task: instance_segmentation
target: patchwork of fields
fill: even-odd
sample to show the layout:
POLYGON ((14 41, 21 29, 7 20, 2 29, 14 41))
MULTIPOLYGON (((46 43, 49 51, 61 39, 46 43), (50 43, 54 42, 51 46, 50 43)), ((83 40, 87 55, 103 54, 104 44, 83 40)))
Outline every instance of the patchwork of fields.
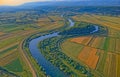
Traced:
POLYGON ((98 76, 103 75, 103 77, 119 77, 119 71, 115 71, 118 70, 120 70, 119 65, 118 66, 120 59, 119 61, 120 51, 116 49, 117 44, 118 46, 117 42, 111 40, 118 40, 118 39, 107 37, 96 37, 92 36, 90 37, 89 38, 91 38, 86 40, 86 38, 87 38, 89 37, 80 37, 71 39, 69 39, 62 44, 62 48, 64 52, 64 53, 73 58, 79 62, 84 64, 91 68, 91 70, 99 73, 98 76), (74 48, 77 48, 75 51, 74 48), (71 50, 70 48, 71 46, 71 50), (116 44, 113 44, 114 43, 116 44), (66 46, 67 45, 69 46, 66 46), (115 72, 112 72, 113 71, 115 72))
MULTIPOLYGON (((53 15, 43 16, 39 17, 39 18, 36 23, 34 23, 28 24, 30 23, 24 24, 16 24, 8 22, 12 25, 5 24, 7 23, 6 20, 8 19, 13 16, 14 19, 14 17, 19 18, 19 15, 14 14, 10 15, 12 16, 8 15, 8 18, 6 14, 5 19, 5 20, 1 20, 5 23, 1 25, 0 26, 0 67, 2 67, 8 71, 10 71, 10 72, 15 74, 19 76, 26 77, 33 77, 32 74, 33 74, 33 70, 30 68, 34 68, 33 69, 35 68, 29 66, 29 64, 32 62, 28 63, 24 57, 23 52, 21 48, 21 42, 27 37, 32 34, 37 33, 35 32, 40 32, 47 31, 59 28, 63 26, 64 26, 64 19, 59 16, 61 15, 57 15, 51 16, 53 15)), ((44 77, 43 73, 39 71, 38 72, 39 76, 40 76, 44 77)), ((17 19, 16 20, 18 22, 22 22, 17 19)), ((34 59, 31 61, 35 63, 34 59)), ((38 64, 36 67, 38 68, 38 64)), ((29 57, 28 60, 30 59, 29 57)))
POLYGON ((71 57, 75 60, 89 68, 90 68, 93 73, 97 77, 119 77, 120 75, 120 69, 119 65, 120 61, 120 43, 120 21, 119 23, 120 18, 118 17, 103 16, 95 15, 89 15, 83 14, 85 15, 74 16, 73 19, 78 22, 82 21, 87 22, 93 23, 95 24, 99 24, 107 27, 109 32, 108 35, 109 36, 95 36, 97 35, 89 36, 84 36, 73 38, 71 38, 67 40, 62 43, 61 47, 64 53, 71 57))

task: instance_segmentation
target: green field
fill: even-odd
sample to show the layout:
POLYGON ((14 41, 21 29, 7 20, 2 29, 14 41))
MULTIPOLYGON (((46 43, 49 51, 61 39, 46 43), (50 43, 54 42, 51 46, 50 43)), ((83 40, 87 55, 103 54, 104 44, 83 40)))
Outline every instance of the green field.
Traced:
POLYGON ((62 43, 61 47, 63 50, 65 54, 69 54, 69 56, 75 59, 79 58, 77 57, 81 50, 82 50, 83 47, 84 46, 76 43, 70 42, 70 38, 69 40, 67 40, 63 43, 62 43))
POLYGON ((23 70, 23 68, 19 59, 17 59, 8 64, 4 66, 4 67, 10 71, 15 72, 22 72, 23 70))

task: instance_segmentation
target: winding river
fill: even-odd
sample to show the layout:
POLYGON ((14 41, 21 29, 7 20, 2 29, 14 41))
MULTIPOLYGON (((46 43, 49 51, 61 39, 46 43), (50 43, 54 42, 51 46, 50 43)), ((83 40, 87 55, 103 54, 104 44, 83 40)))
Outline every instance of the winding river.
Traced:
MULTIPOLYGON (((38 47, 39 42, 45 39, 53 37, 58 36, 58 33, 60 32, 57 32, 55 33, 43 36, 41 36, 30 41, 29 46, 30 51, 32 56, 36 59, 39 65, 43 67, 46 72, 46 74, 50 75, 52 77, 68 77, 64 74, 66 73, 64 73, 61 71, 60 71, 58 67, 56 67, 50 63, 50 62, 46 60, 44 56, 40 53, 40 51, 38 47)), ((70 19, 67 20, 70 22, 70 26, 74 26, 74 22, 70 19)))
MULTIPOLYGON (((55 33, 42 36, 39 37, 34 39, 29 42, 29 48, 32 56, 35 58, 39 65, 43 67, 47 75, 50 75, 52 77, 67 77, 67 75, 65 73, 58 69, 60 68, 56 67, 53 65, 47 60, 46 59, 41 53, 38 47, 39 42, 45 39, 53 37, 58 36, 58 33, 60 32, 57 32, 55 33)), ((69 25, 70 27, 74 26, 75 23, 70 19, 68 19, 68 20, 70 24, 69 25)), ((98 31, 98 27, 94 27, 97 29, 91 33, 98 31)))

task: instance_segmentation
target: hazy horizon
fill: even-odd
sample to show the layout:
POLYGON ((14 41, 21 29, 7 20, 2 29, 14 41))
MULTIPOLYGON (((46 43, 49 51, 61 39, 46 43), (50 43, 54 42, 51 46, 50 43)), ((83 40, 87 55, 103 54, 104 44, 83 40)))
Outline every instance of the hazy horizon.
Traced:
MULTIPOLYGON (((74 1, 72 2, 77 1, 92 1, 90 2, 98 1, 102 1, 100 0, 73 0, 75 1, 71 0, 0 0, 0 6, 16 6, 21 5, 26 3, 35 2, 49 2, 62 1, 74 1)), ((120 1, 118 0, 109 0, 110 1, 114 1, 112 2, 116 1, 120 1)), ((106 1, 108 0, 104 0, 103 2, 106 1)))

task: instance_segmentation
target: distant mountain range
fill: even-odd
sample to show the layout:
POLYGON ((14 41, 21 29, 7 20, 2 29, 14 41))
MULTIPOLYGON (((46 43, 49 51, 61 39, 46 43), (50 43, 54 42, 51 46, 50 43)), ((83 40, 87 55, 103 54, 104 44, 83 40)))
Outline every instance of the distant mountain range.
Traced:
POLYGON ((19 9, 17 8, 22 9, 20 8, 25 9, 27 8, 28 9, 29 8, 41 6, 120 6, 120 0, 83 0, 85 1, 81 0, 82 1, 78 0, 76 0, 72 1, 74 0, 70 0, 62 1, 63 0, 59 1, 55 0, 57 1, 42 2, 32 2, 23 4, 19 6, 0 6, 0 11, 4 11, 5 10, 6 11, 7 9, 7 11, 11 9, 9 8, 15 9, 19 9))
MULTIPOLYGON (((23 7, 28 6, 32 6, 30 7, 35 6, 120 6, 120 0, 63 0, 59 1, 55 0, 57 1, 42 2, 34 2, 26 3, 19 6, 25 6, 23 7)), ((1 6, 0 5, 0 7, 1 7, 1 6)))
POLYGON ((21 6, 47 6, 45 5, 50 6, 120 6, 120 0, 92 0, 78 1, 74 1, 71 0, 67 1, 59 1, 45 2, 40 2, 26 3, 21 6))

